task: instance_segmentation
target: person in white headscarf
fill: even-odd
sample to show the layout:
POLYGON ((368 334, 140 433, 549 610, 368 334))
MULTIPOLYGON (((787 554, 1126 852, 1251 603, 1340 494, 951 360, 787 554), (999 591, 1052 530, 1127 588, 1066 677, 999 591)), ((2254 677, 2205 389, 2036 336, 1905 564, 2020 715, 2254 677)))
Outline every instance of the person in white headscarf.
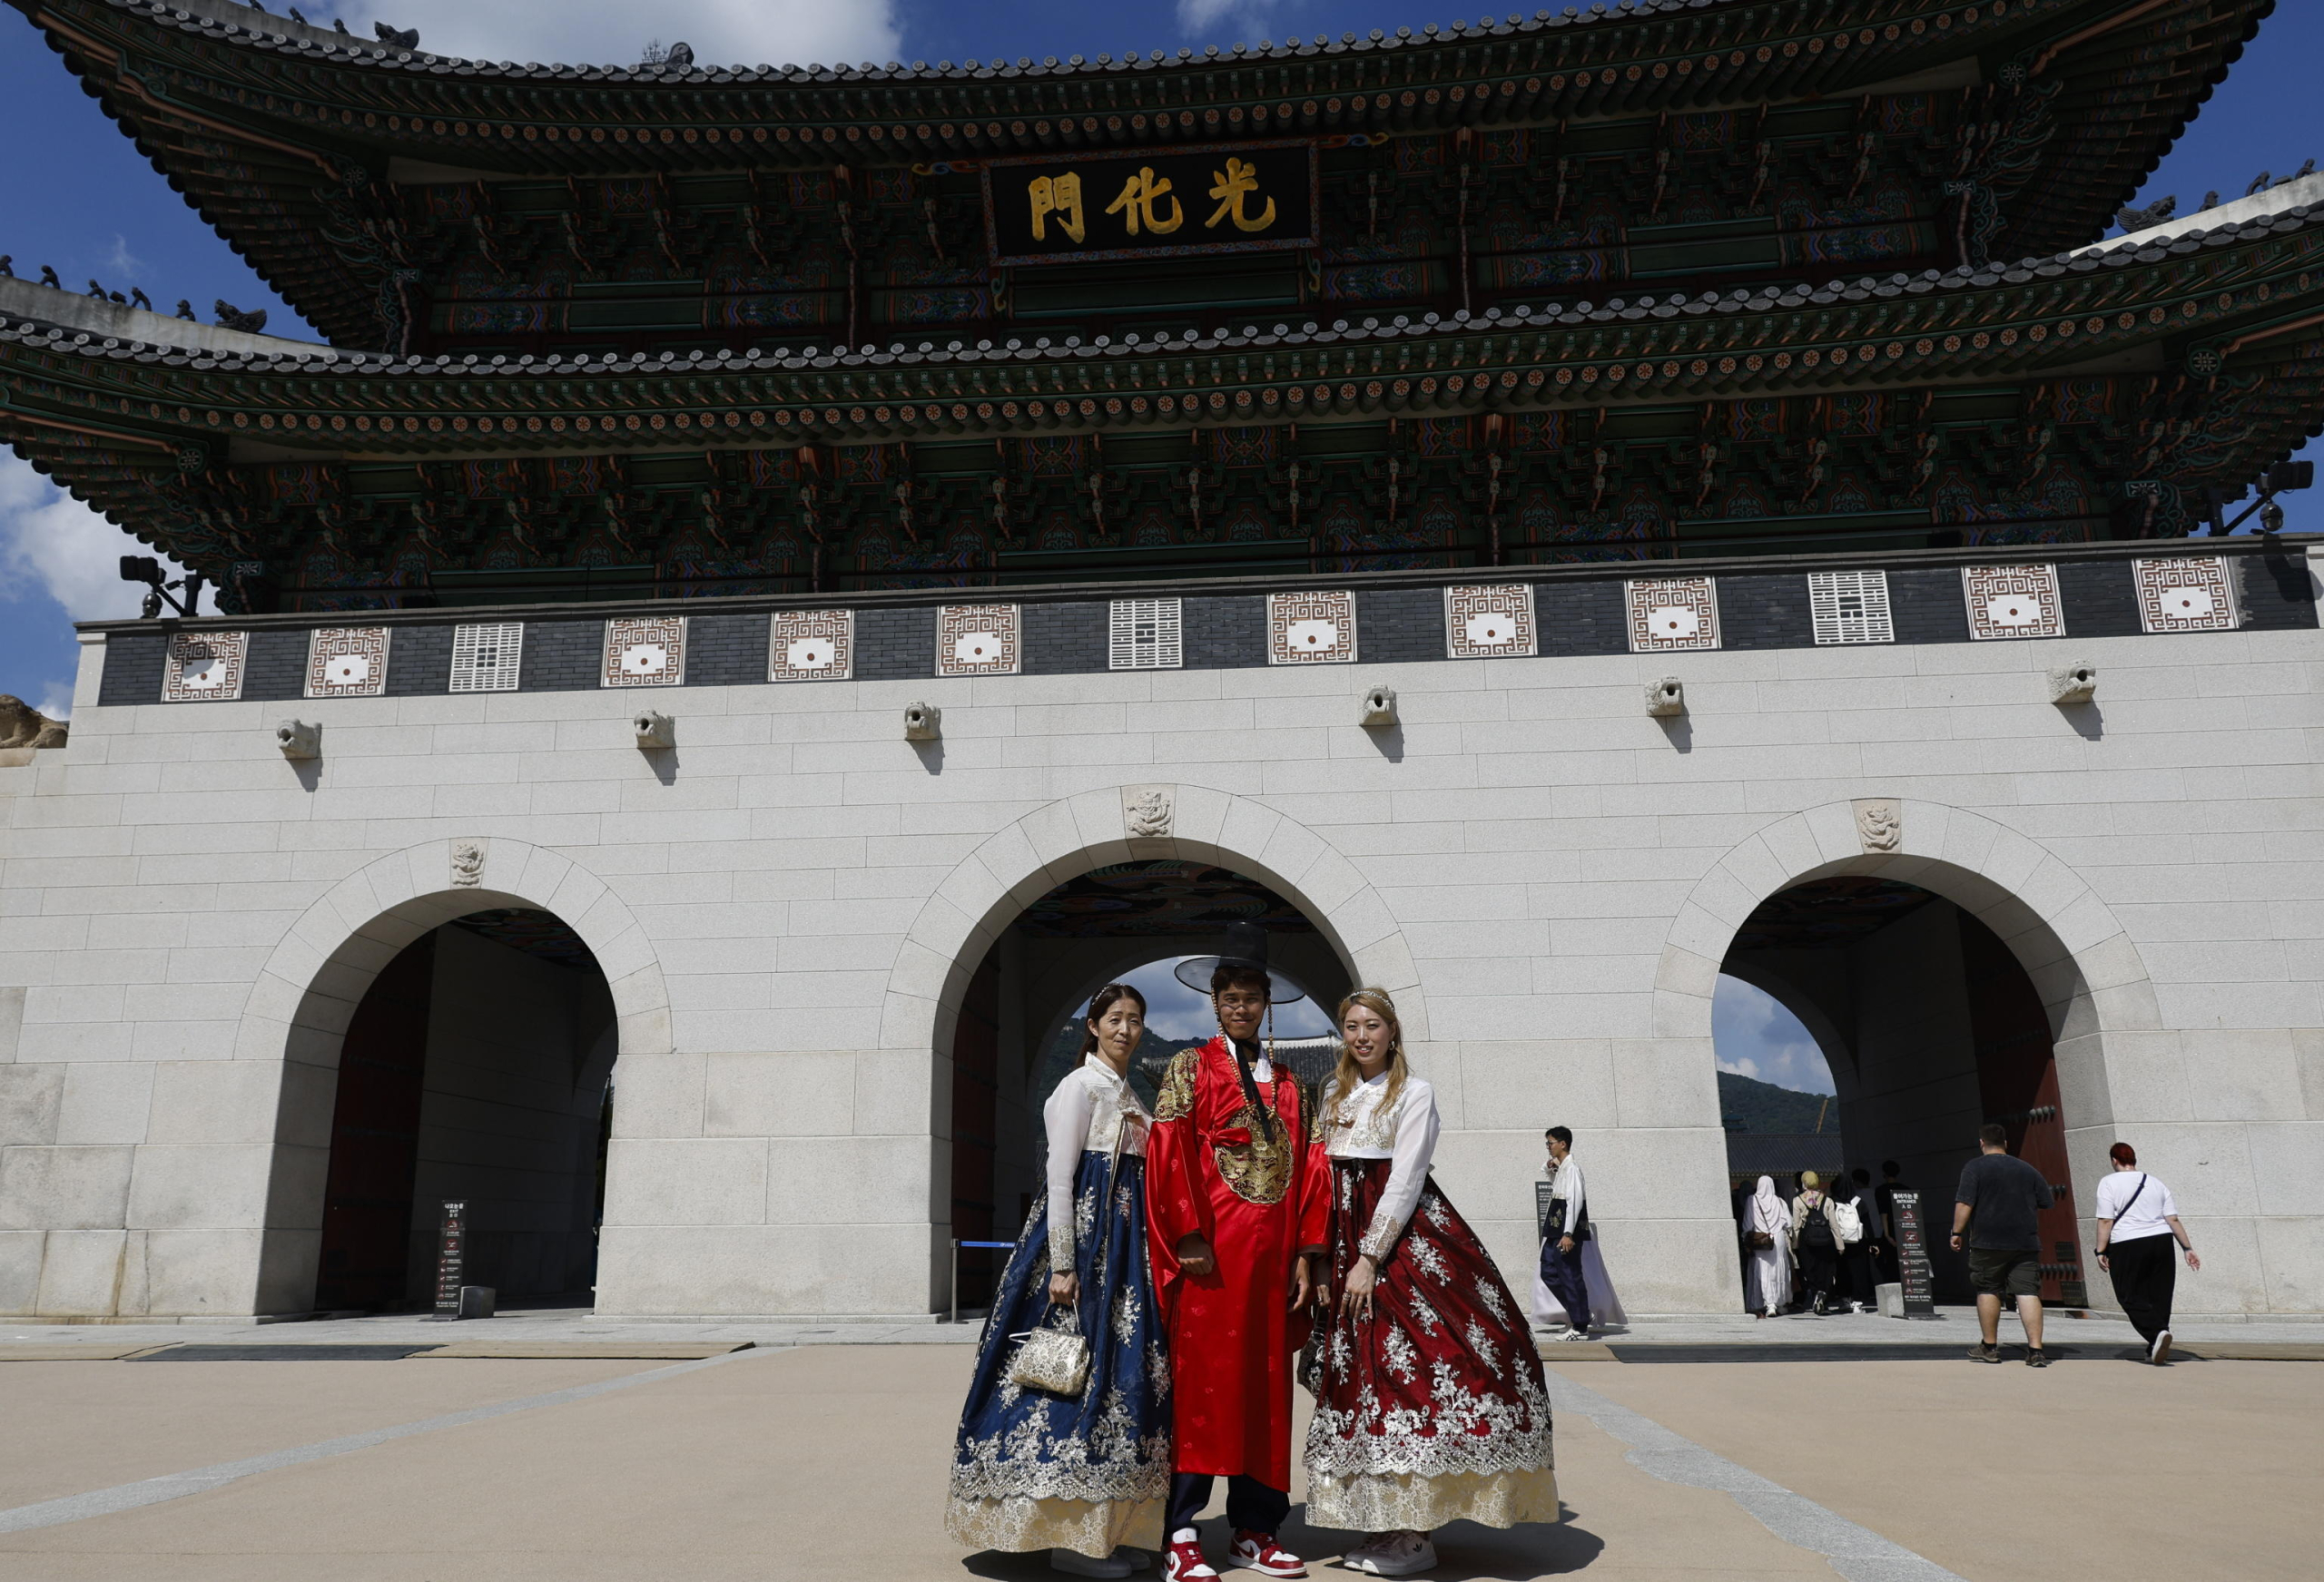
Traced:
POLYGON ((1746 1306, 1758 1319, 1781 1312, 1789 1302, 1792 1282, 1791 1209, 1777 1191, 1771 1175, 1759 1175, 1753 1195, 1746 1200, 1740 1218, 1744 1262, 1746 1306))

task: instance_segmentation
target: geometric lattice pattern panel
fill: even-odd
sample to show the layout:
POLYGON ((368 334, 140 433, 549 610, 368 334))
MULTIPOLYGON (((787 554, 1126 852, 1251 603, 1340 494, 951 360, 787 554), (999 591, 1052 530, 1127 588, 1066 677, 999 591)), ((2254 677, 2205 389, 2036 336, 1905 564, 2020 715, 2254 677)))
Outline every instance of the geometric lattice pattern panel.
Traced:
POLYGON ((2240 624, 2240 609, 2233 579, 2223 556, 2133 560, 2132 568, 2143 631, 2151 634, 2234 630, 2240 624))
POLYGON ((319 627, 311 633, 304 693, 310 698, 377 696, 384 693, 390 631, 382 627, 319 627))
POLYGON ((1627 582, 1625 585, 1627 626, 1633 653, 1718 649, 1721 645, 1714 580, 1707 576, 1627 582))
POLYGON ((171 637, 162 679, 162 702, 233 701, 241 695, 248 656, 249 634, 241 632, 193 634, 180 632, 171 637))
POLYGON ((1176 669, 1183 666, 1183 635, 1182 602, 1176 598, 1115 600, 1110 602, 1108 658, 1110 670, 1176 669))
POLYGON ((1962 567, 1962 576, 1972 638, 1979 641, 2055 637, 2064 635, 2062 601, 2056 568, 2051 564, 1962 567))
POLYGON ((1810 610, 1814 640, 1818 644, 1886 644, 1895 640, 1889 592, 1885 571, 1858 571, 1816 574, 1808 575, 1810 610))
POLYGON ((940 676, 1018 674, 1021 663, 1019 607, 1014 604, 943 605, 937 614, 937 673, 940 676))
POLYGON ((671 686, 683 684, 686 616, 612 617, 606 621, 600 681, 604 687, 671 686))
POLYGON ((1357 637, 1353 594, 1344 590, 1270 594, 1267 601, 1268 662, 1272 664, 1297 664, 1354 662, 1357 653, 1357 637))
POLYGON ((772 616, 770 631, 769 680, 774 682, 843 680, 852 676, 853 611, 846 609, 777 612, 772 616))
POLYGON ((450 693, 513 692, 519 688, 524 628, 520 622, 461 624, 455 627, 448 687, 450 693))
POLYGON ((1449 658, 1454 659, 1536 655, 1538 651, 1531 588, 1522 585, 1451 585, 1444 592, 1449 658))

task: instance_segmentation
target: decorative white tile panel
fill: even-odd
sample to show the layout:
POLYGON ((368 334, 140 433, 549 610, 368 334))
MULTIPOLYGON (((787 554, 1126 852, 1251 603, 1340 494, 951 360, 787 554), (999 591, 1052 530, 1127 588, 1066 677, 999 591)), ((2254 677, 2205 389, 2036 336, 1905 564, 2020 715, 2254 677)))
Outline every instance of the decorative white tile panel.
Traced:
POLYGON ((162 702, 232 701, 240 697, 247 663, 249 634, 244 632, 192 634, 180 631, 170 639, 162 681, 162 702))
POLYGON ((772 617, 770 630, 769 680, 774 682, 842 680, 852 677, 854 624, 852 609, 777 612, 772 617))
POLYGON ((1455 659, 1536 655, 1538 647, 1532 593, 1529 585, 1452 585, 1444 590, 1448 655, 1455 659))
POLYGON ((1640 653, 1716 649, 1721 646, 1715 583, 1708 576, 1625 582, 1626 620, 1631 651, 1640 653))
POLYGON ((938 610, 936 644, 937 674, 943 677, 1019 673, 1021 662, 1019 606, 1013 604, 948 605, 938 610))
POLYGON ((2056 568, 2049 564, 1993 566, 1965 566, 1962 571, 1971 635, 1976 641, 2053 637, 2064 635, 2062 603, 2056 568))
POLYGON ((1271 664, 1287 664, 1354 662, 1358 653, 1354 595, 1346 590, 1268 594, 1267 610, 1268 660, 1271 664))
POLYGON ((1807 579, 1814 640, 1817 644, 1888 644, 1895 640, 1889 590, 1883 570, 1810 574, 1807 579))
POLYGON ((321 627, 311 632, 304 694, 310 698, 377 696, 384 694, 391 629, 381 627, 321 627))
POLYGON ((519 683, 524 629, 521 622, 460 624, 454 631, 448 692, 456 693, 517 691, 519 683))
POLYGON ((2174 557, 2166 559, 2137 559, 2132 563, 2143 631, 2152 634, 2237 629, 2241 615, 2234 578, 2224 557, 2174 557))
POLYGON ((1166 669, 1183 667, 1182 602, 1176 598, 1111 601, 1109 624, 1109 668, 1116 670, 1166 669))
POLYGON ((600 684, 606 687, 632 687, 683 684, 686 616, 609 618, 606 622, 600 684))

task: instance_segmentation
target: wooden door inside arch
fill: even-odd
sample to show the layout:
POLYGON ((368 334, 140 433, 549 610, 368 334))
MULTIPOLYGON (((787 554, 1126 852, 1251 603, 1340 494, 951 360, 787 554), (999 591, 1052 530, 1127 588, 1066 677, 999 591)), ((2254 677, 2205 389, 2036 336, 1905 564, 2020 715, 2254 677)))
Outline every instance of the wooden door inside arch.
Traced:
POLYGON ((335 1096, 315 1302, 318 1310, 378 1309, 400 1305, 406 1297, 409 1246, 426 1068, 436 938, 431 931, 403 950, 375 978, 352 1016, 343 1040, 335 1096))
POLYGON ((2037 1218, 2041 1244, 2041 1294, 2045 1302, 2077 1308, 2087 1305, 2053 1042, 2046 1010, 2023 965, 1998 937, 1965 911, 1960 914, 1960 932, 1980 1096, 1986 1118, 2007 1128, 2010 1152, 2039 1170, 2052 1187, 2053 1204, 2037 1218))
MULTIPOLYGON (((970 980, 961 1006, 953 1041, 950 1205, 953 1238, 962 1242, 992 1241, 996 1223, 995 1172, 999 1131, 1000 962, 997 952, 989 954, 970 980)), ((991 1249, 964 1248, 959 1252, 958 1303, 964 1309, 990 1302, 1005 1255, 991 1249)))

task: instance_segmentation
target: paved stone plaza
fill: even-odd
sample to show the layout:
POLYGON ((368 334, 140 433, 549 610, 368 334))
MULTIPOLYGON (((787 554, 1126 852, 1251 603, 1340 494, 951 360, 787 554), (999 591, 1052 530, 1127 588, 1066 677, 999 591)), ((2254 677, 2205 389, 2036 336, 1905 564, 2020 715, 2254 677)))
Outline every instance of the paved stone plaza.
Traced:
MULTIPOLYGON (((519 1323, 298 1326, 310 1345, 401 1334, 418 1342, 527 1351, 522 1333, 599 1330, 594 1356, 268 1361, 1 1361, 0 1569, 15 1582, 94 1582, 132 1576, 232 1582, 519 1582, 875 1577, 910 1582, 1050 1577, 1039 1557, 962 1556, 942 1535, 943 1467, 971 1351, 962 1343, 769 1347, 732 1351, 662 1338, 662 1355, 639 1357, 615 1327, 554 1318, 519 1323)), ((2324 1447, 2324 1367, 2313 1361, 2188 1361, 2159 1371, 2118 1361, 2069 1322, 2060 1365, 2043 1373, 1951 1360, 1653 1364, 1551 1358, 1563 1523, 1501 1532, 1460 1526, 1438 1535, 1445 1582, 1576 1575, 1629 1582, 1701 1577, 2000 1582, 2038 1570, 2063 1582, 2177 1582, 2191 1576, 2288 1581, 2312 1574, 2305 1489, 2324 1447), (2087 1509, 2132 1447, 2166 1442, 2172 1498, 2087 1509)), ((0 1335, 0 1358, 261 1339, 240 1328, 0 1335)), ((1760 1326, 1809 1336, 1966 1329, 1867 1321, 1760 1326)), ((1295 1511, 1285 1539, 1313 1561, 1340 1552, 1348 1537, 1304 1528, 1295 1511)))

